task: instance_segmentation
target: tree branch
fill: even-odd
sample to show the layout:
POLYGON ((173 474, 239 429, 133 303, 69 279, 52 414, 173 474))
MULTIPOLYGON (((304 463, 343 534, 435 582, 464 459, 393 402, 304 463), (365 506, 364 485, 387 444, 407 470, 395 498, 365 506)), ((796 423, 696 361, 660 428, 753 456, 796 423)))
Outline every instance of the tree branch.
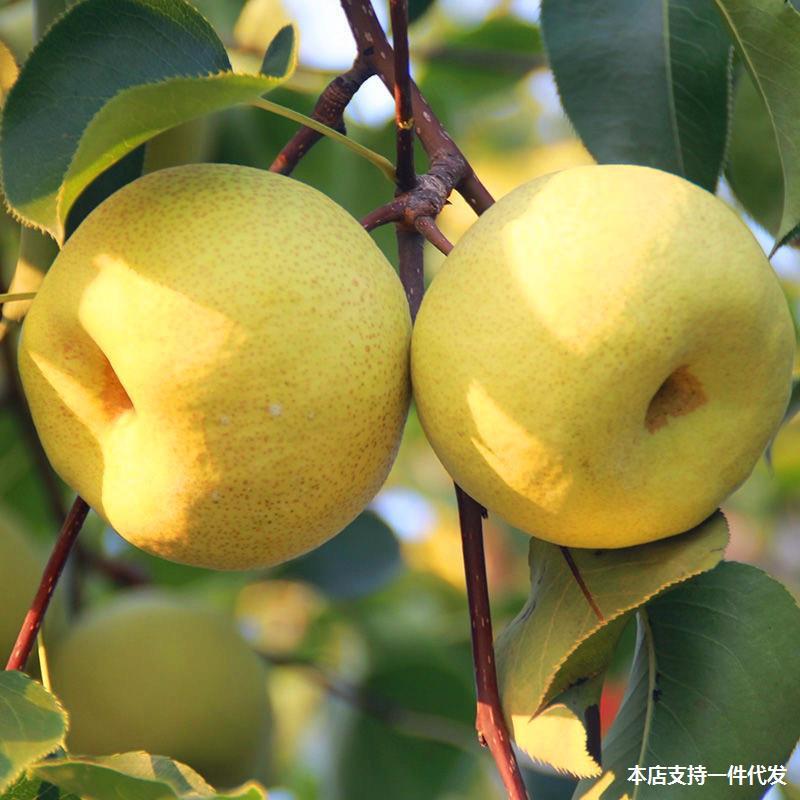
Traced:
POLYGON ((415 711, 400 705, 379 694, 344 680, 310 659, 278 654, 261 653, 265 660, 274 666, 295 667, 306 670, 310 677, 331 696, 343 701, 359 712, 408 735, 449 745, 473 753, 476 749, 475 739, 468 727, 445 717, 415 711))
POLYGON ((390 0, 391 23, 395 46, 394 55, 394 69, 395 77, 393 92, 395 101, 396 145, 397 157, 396 162, 397 184, 398 194, 413 189, 416 184, 413 147, 414 123, 412 104, 409 53, 408 28, 408 0, 390 0))
MULTIPOLYGON (((408 38, 408 0, 390 0, 390 14, 396 48, 394 52, 394 86, 396 133, 396 194, 401 195, 414 191, 418 187, 414 160, 413 125, 408 38)), ((405 290, 412 320, 416 318, 424 290, 424 240, 411 221, 401 218, 397 220, 396 231, 399 261, 399 275, 405 290)))
MULTIPOLYGON (((435 238, 441 247, 450 245, 435 225, 435 219, 455 186, 478 214, 483 212, 493 200, 411 81, 408 72, 407 0, 391 0, 392 26, 397 50, 394 57, 369 0, 341 0, 361 57, 370 62, 393 93, 396 101, 398 194, 394 201, 366 218, 362 223, 368 230, 394 218, 397 223, 400 275, 408 298, 411 314, 415 318, 424 291, 423 272, 423 232, 435 238), (409 141, 412 116, 413 126, 430 158, 429 173, 414 181, 413 146, 409 141)), ((471 624, 477 695, 476 726, 480 743, 487 745, 494 759, 510 800, 527 800, 528 796, 508 733, 500 700, 495 666, 491 620, 482 533, 482 508, 456 485, 471 624)))
MULTIPOLYGON (((443 158, 449 159, 457 170, 458 177, 453 185, 466 200, 478 215, 493 203, 492 197, 474 173, 466 159, 442 126, 412 80, 410 90, 415 131, 433 164, 443 158)), ((340 0, 353 34, 359 54, 373 69, 393 94, 395 84, 395 70, 392 50, 370 2, 359 0, 340 0)))
POLYGON ((31 606, 26 616, 5 669, 10 670, 23 670, 25 667, 51 598, 68 557, 89 511, 89 507, 81 498, 77 497, 60 531, 55 545, 47 564, 38 589, 31 606))
POLYGON ((476 669, 477 713, 476 725, 481 743, 488 747, 493 756, 510 800, 526 800, 528 796, 509 737, 500 699, 497 681, 483 539, 482 520, 486 514, 485 509, 456 485, 468 598, 471 614, 473 657, 476 669))
MULTIPOLYGON (((349 70, 331 81, 320 96, 311 115, 316 120, 342 133, 346 133, 343 117, 344 110, 363 83, 374 74, 373 67, 357 57, 349 70)), ((303 126, 282 149, 269 168, 273 172, 288 175, 293 171, 303 156, 322 138, 322 134, 310 128, 303 126)))
POLYGON ((422 216, 417 218, 415 225, 417 229, 426 239, 446 256, 452 251, 453 247, 452 243, 446 238, 432 217, 422 216))

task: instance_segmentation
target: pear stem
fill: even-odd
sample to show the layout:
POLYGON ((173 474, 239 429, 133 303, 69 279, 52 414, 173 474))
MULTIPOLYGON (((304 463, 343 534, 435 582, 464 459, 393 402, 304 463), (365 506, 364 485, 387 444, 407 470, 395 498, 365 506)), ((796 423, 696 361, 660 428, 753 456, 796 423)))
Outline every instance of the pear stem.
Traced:
POLYGON ((23 670, 29 657, 53 593, 70 553, 89 511, 89 507, 82 498, 77 497, 62 526, 33 601, 24 621, 11 654, 6 665, 6 670, 23 670))

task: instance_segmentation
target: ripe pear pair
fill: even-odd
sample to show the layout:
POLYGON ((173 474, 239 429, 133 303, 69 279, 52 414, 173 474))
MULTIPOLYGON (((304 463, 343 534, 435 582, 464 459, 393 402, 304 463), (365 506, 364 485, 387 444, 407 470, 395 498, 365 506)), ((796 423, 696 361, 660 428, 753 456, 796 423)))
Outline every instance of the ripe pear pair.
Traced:
MULTIPOLYGON (((130 542, 169 559, 218 568, 247 568, 281 562, 321 544, 360 512, 382 484, 396 454, 409 402, 410 323, 400 282, 376 245, 345 211, 313 189, 290 179, 242 167, 198 164, 155 172, 120 190, 91 214, 68 242, 48 274, 26 322, 19 356, 25 388, 44 445, 57 471, 130 542)), ((794 327, 776 278, 757 243, 737 216, 714 196, 675 176, 638 166, 584 166, 546 176, 515 189, 482 216, 458 243, 422 303, 411 347, 411 371, 419 417, 437 454, 454 479, 480 502, 526 532, 560 544, 583 547, 623 547, 679 533, 701 522, 750 472, 785 411, 794 354, 794 327)))

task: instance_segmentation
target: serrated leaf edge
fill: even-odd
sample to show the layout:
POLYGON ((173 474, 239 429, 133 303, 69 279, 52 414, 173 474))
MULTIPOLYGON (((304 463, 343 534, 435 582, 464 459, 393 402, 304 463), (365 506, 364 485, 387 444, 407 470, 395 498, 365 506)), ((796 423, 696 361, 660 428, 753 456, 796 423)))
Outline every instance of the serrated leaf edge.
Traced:
MULTIPOLYGON (((537 709, 530 716, 531 721, 553 706, 557 696, 546 703, 548 692, 559 672, 569 658, 577 649, 581 645, 609 624, 624 615, 635 611, 645 606, 657 596, 682 583, 703 573, 714 569, 721 561, 729 539, 729 527, 727 519, 722 511, 718 510, 715 514, 719 514, 725 522, 727 537, 725 546, 719 548, 720 556, 718 560, 710 566, 690 572, 681 577, 666 583, 656 590, 646 595, 640 602, 624 607, 610 617, 606 617, 603 621, 596 624, 582 637, 577 640, 552 670, 549 681, 544 685, 537 709)), ((552 767, 563 774, 583 778, 595 777, 596 774, 583 775, 576 772, 565 771, 552 767)), ((547 764, 527 752, 523 751, 533 760, 541 764, 547 764)), ((586 747, 586 754, 590 760, 594 760, 586 747)), ((598 769, 602 770, 602 766, 598 765, 598 769)), ((711 553, 716 552, 712 548, 711 553)))
POLYGON ((65 741, 70 728, 70 723, 69 714, 59 699, 54 693, 50 692, 38 681, 31 679, 33 683, 37 684, 52 698, 59 713, 64 721, 64 732, 58 744, 52 747, 48 746, 33 756, 15 772, 11 773, 7 781, 0 780, 0 792, 4 792, 25 773, 28 772, 32 765, 60 749, 64 747, 65 741))

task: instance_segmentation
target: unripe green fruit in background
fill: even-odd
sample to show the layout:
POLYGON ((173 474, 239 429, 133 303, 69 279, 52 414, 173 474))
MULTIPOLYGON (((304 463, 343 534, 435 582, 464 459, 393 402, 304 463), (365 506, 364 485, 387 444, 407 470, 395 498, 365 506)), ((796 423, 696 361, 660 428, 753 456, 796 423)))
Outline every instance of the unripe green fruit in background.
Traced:
POLYGON ((71 724, 67 744, 73 754, 101 755, 138 750, 168 756, 191 766, 216 787, 230 787, 251 779, 264 779, 269 761, 271 714, 267 691, 267 676, 261 659, 246 645, 229 620, 206 608, 148 592, 116 596, 109 605, 86 613, 51 654, 52 688, 67 710, 71 724))
POLYGON ((264 171, 230 165, 202 164, 157 171, 124 187, 92 212, 66 244, 49 271, 25 321, 20 349, 20 367, 26 394, 42 443, 56 471, 130 543, 174 561, 221 569, 243 569, 278 563, 315 548, 345 527, 378 492, 395 458, 408 408, 410 319, 400 280, 373 241, 351 216, 320 192, 297 181, 264 171))
POLYGON ((0 509, 0 661, 3 666, 10 654, 27 612, 30 607, 39 584, 44 565, 44 560, 41 554, 15 521, 10 518, 5 510, 0 509))
POLYGON ((412 342, 412 379, 420 420, 440 460, 457 483, 481 503, 528 533, 564 546, 613 548, 648 542, 690 529, 708 516, 748 476, 782 418, 788 401, 795 346, 794 328, 782 291, 766 257, 736 213, 713 195, 672 174, 635 166, 582 166, 549 175, 519 187, 490 208, 456 245, 422 302, 412 342))

